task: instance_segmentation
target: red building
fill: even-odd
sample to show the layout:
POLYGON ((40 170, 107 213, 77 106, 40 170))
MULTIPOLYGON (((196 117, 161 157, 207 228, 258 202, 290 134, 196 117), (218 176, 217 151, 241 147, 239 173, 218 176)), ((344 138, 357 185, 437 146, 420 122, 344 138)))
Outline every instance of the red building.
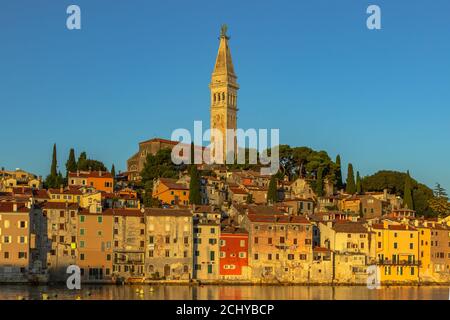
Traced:
POLYGON ((248 263, 248 233, 245 229, 241 229, 233 227, 226 227, 222 229, 220 237, 220 275, 222 279, 234 280, 232 279, 240 280, 249 279, 250 273, 248 263))

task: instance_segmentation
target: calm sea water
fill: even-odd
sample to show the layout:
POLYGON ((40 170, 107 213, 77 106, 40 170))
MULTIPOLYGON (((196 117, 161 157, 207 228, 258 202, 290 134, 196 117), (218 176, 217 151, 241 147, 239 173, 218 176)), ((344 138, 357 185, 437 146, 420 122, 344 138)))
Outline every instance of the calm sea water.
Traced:
POLYGON ((254 299, 285 300, 382 300, 390 299, 413 300, 449 300, 450 287, 438 286, 417 287, 413 286, 397 286, 383 287, 377 290, 371 290, 363 286, 238 286, 206 286, 162 285, 126 285, 122 286, 110 285, 84 285, 81 290, 69 290, 63 286, 37 286, 15 285, 0 285, 0 300, 15 300, 21 297, 34 300, 41 299, 43 293, 47 294, 51 300, 62 300, 66 299, 73 300, 79 298, 83 300, 172 300, 250 300, 254 299))

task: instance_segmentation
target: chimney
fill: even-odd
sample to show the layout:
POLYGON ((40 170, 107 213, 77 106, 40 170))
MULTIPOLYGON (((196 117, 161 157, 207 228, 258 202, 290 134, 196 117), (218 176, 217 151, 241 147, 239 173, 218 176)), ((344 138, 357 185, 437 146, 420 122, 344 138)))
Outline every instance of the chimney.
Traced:
POLYGON ((384 200, 387 200, 388 189, 387 191, 386 187, 383 191, 384 200))
POLYGON ((13 205, 13 212, 17 212, 17 203, 14 202, 13 205))
POLYGON ((99 171, 99 177, 103 176, 102 175, 102 171, 100 169, 99 171))
POLYGON ((60 188, 60 193, 63 193, 64 189, 63 190, 63 186, 61 183, 60 188))
POLYGON ((81 171, 77 170, 77 177, 79 177, 80 172, 81 171))

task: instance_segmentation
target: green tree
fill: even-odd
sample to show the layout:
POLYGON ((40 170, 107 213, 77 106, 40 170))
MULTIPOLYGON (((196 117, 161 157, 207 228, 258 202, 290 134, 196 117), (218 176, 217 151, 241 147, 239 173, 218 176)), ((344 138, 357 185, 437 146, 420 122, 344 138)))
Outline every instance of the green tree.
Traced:
POLYGON ((429 200, 429 205, 432 211, 439 217, 445 217, 450 214, 450 205, 447 193, 445 189, 438 183, 437 182, 433 191, 434 195, 434 197, 430 199, 429 200))
POLYGON ((404 207, 406 207, 409 209, 414 210, 414 206, 412 189, 411 184, 411 178, 408 170, 407 172, 407 176, 405 180, 404 191, 404 196, 403 200, 404 204, 404 207))
POLYGON ((278 201, 277 182, 275 175, 272 175, 272 176, 269 183, 267 196, 267 200, 269 204, 272 204, 278 201))
POLYGON ((336 181, 336 186, 338 190, 341 190, 343 187, 342 174, 341 163, 341 159, 339 153, 336 157, 336 162, 335 160, 336 167, 335 171, 336 181))
POLYGON ((353 166, 350 162, 348 165, 348 169, 346 183, 346 191, 348 194, 352 194, 356 193, 356 187, 354 174, 353 170, 353 166))
POLYGON ((200 205, 201 204, 200 183, 200 176, 196 165, 192 165, 190 172, 190 176, 189 195, 189 200, 190 204, 200 205))
POLYGON ((323 190, 324 185, 323 180, 323 171, 324 171, 322 167, 320 167, 318 171, 318 173, 315 186, 315 192, 318 197, 322 197, 324 193, 323 190))
POLYGON ((148 154, 142 171, 141 172, 141 186, 140 193, 145 206, 156 206, 156 202, 152 197, 153 184, 153 180, 161 177, 168 178, 177 178, 179 171, 184 169, 186 166, 178 166, 174 164, 171 159, 171 149, 161 149, 154 155, 148 154))
POLYGON ((110 172, 113 178, 113 189, 114 191, 116 180, 116 173, 115 166, 116 165, 112 164, 111 170, 110 172))
POLYGON ((87 156, 86 152, 82 152, 79 157, 77 165, 77 169, 81 171, 86 171, 90 170, 95 171, 107 171, 107 169, 103 162, 96 160, 92 159, 88 159, 87 156))
POLYGON ((46 188, 55 188, 59 187, 61 183, 64 183, 63 179, 59 177, 57 169, 57 153, 56 144, 54 144, 53 149, 51 166, 50 171, 50 173, 46 178, 44 183, 46 188))
POLYGON ((68 160, 66 162, 66 176, 68 176, 69 172, 76 172, 77 170, 77 164, 75 156, 75 152, 73 148, 71 148, 69 154, 68 160))
MULTIPOLYGON (((391 171, 387 170, 383 170, 375 173, 375 174, 362 178, 362 184, 365 192, 374 191, 381 192, 385 189, 387 189, 389 193, 404 197, 404 188, 407 174, 403 172, 391 171)), ((432 189, 410 177, 411 186, 413 191, 414 207, 418 214, 426 216, 435 216, 429 205, 429 200, 434 197, 432 189)))
POLYGON ((362 184, 360 176, 359 171, 357 171, 356 180, 356 193, 358 194, 362 194, 362 184))

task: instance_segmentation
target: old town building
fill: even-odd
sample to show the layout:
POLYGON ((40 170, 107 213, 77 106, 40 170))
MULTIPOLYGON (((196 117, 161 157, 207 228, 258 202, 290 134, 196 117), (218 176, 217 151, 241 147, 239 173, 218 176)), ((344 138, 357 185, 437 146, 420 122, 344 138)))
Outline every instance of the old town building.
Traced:
POLYGON ((192 279, 193 253, 193 227, 192 214, 189 210, 175 209, 169 209, 149 208, 144 211, 146 222, 146 232, 147 240, 146 249, 147 253, 145 263, 145 271, 149 279, 180 280, 187 280, 192 279))

